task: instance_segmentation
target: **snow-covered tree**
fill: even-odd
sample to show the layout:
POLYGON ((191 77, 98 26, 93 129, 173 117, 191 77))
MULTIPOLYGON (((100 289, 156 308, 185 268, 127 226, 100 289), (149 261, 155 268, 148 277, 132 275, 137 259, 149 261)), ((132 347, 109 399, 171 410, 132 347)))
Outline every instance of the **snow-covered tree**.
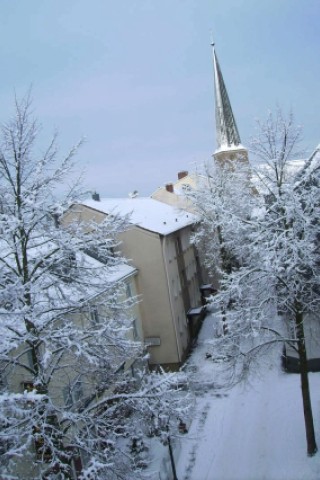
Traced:
MULTIPOLYGON (((201 257, 207 272, 212 279, 223 288, 220 280, 227 274, 240 267, 248 257, 245 246, 249 243, 245 241, 246 233, 246 227, 245 223, 251 208, 251 199, 254 192, 249 182, 249 175, 248 164, 243 162, 241 156, 238 160, 234 159, 230 162, 219 162, 206 164, 202 175, 199 175, 196 188, 188 192, 189 199, 192 203, 200 221, 195 230, 193 240, 201 257), (242 249, 237 248, 240 242, 243 247, 242 249)), ((221 325, 224 332, 228 329, 224 307, 221 308, 222 320, 221 325)))
POLYGON ((197 214, 201 220, 201 228, 196 229, 193 240, 204 257, 206 269, 214 270, 218 276, 228 273, 243 263, 243 251, 236 248, 240 239, 234 236, 234 232, 241 236, 245 235, 246 231, 241 221, 247 217, 250 206, 250 201, 253 191, 249 184, 248 177, 248 165, 240 160, 234 160, 230 163, 209 163, 205 165, 203 174, 198 176, 197 186, 187 194, 193 205, 197 214), (237 220, 237 226, 233 222, 237 220))
POLYGON ((114 280, 124 262, 117 254, 117 236, 126 226, 126 221, 113 216, 100 223, 62 225, 63 214, 76 199, 81 191, 76 181, 64 196, 56 194, 57 188, 70 180, 77 145, 61 162, 58 158, 55 136, 46 151, 40 153, 34 148, 39 127, 32 117, 29 97, 15 103, 15 116, 1 128, 0 145, 0 336, 0 372, 1 376, 0 403, 0 473, 1 478, 63 479, 75 477, 81 459, 82 467, 78 474, 80 479, 138 479, 140 466, 130 448, 138 433, 144 435, 156 417, 170 410, 181 414, 179 402, 175 403, 172 397, 177 395, 176 375, 148 374, 141 366, 134 377, 125 370, 128 363, 143 364, 145 355, 141 344, 130 340, 132 301, 125 299, 123 285, 114 280))
MULTIPOLYGON (((240 260, 238 268, 223 269, 221 281, 221 290, 213 300, 214 305, 219 305, 222 317, 228 327, 223 337, 213 341, 212 356, 233 361, 235 378, 243 377, 252 363, 272 346, 287 343, 296 349, 299 360, 308 454, 313 455, 317 450, 315 439, 309 388, 304 325, 315 317, 320 306, 319 237, 320 233, 318 217, 320 198, 319 180, 320 156, 316 151, 309 161, 300 163, 298 170, 294 170, 295 163, 291 161, 298 155, 300 130, 294 123, 292 115, 286 118, 278 110, 275 116, 270 115, 265 123, 259 124, 258 133, 251 144, 255 154, 264 162, 254 173, 256 191, 249 188, 250 201, 244 203, 240 210, 234 199, 225 201, 220 212, 217 228, 228 232, 233 241, 226 242, 233 256, 240 260), (243 216, 243 208, 248 211, 243 216)), ((212 197, 205 207, 205 213, 216 208, 216 199, 212 197)), ((241 194, 238 203, 243 201, 241 194)))

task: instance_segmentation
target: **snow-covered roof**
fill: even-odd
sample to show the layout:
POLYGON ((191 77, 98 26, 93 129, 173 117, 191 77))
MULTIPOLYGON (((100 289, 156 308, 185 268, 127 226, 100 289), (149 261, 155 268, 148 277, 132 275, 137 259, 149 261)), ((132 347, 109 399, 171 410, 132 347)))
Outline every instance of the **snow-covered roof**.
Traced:
MULTIPOLYGON (((137 270, 136 268, 124 263, 122 263, 108 269, 108 273, 106 277, 107 283, 115 283, 120 282, 124 280, 128 277, 134 274, 137 270)), ((94 258, 93 258, 86 254, 82 254, 83 261, 87 268, 101 268, 102 263, 94 258)))
MULTIPOLYGON (((131 266, 126 263, 120 261, 114 265, 108 265, 106 268, 104 263, 87 253, 80 250, 74 250, 76 259, 77 265, 84 269, 97 271, 101 272, 100 275, 94 276, 91 280, 92 286, 101 285, 102 281, 105 284, 110 284, 120 282, 129 276, 133 275, 137 271, 136 268, 131 266)), ((44 236, 36 238, 38 245, 29 248, 28 255, 30 261, 44 257, 49 252, 54 250, 57 244, 52 240, 48 239, 44 236)), ((10 264, 10 258, 15 257, 12 251, 3 240, 0 240, 0 246, 3 256, 10 264)), ((61 250, 61 260, 63 256, 63 250, 61 250)), ((69 284, 72 289, 72 282, 69 284)))
POLYGON ((215 151, 215 153, 224 152, 236 152, 240 150, 246 150, 246 146, 245 148, 241 143, 237 144, 233 144, 229 145, 226 143, 222 143, 215 151))
MULTIPOLYGON (((259 163, 252 166, 252 174, 251 179, 254 186, 262 193, 266 191, 267 187, 270 187, 270 178, 271 180, 271 186, 275 179, 275 172, 271 164, 265 163, 259 163)), ((285 180, 291 179, 295 177, 303 168, 306 164, 307 160, 303 159, 296 159, 287 161, 285 167, 285 180)))
POLYGON ((320 144, 319 144, 309 158, 309 159, 304 162, 301 166, 300 171, 297 172, 297 179, 299 182, 299 177, 302 175, 310 175, 316 171, 319 170, 320 162, 320 144))
POLYGON ((134 198, 103 198, 99 201, 88 199, 82 202, 86 206, 107 214, 118 214, 121 216, 129 215, 129 221, 133 224, 147 230, 161 234, 166 235, 192 224, 196 221, 196 217, 188 212, 183 212, 171 206, 148 197, 138 197, 134 198))
MULTIPOLYGON (((76 267, 73 272, 71 265, 69 273, 68 267, 63 266, 63 250, 56 260, 61 262, 62 268, 67 269, 61 272, 50 267, 40 277, 36 278, 32 286, 34 300, 33 321, 41 323, 73 310, 77 310, 87 303, 92 301, 110 291, 110 287, 115 287, 137 272, 136 268, 121 262, 115 265, 106 265, 80 250, 75 253, 76 267)), ((54 243, 50 240, 38 247, 30 248, 28 254, 32 265, 32 259, 41 260, 46 252, 54 251, 54 243)), ((8 299, 11 294, 15 300, 17 297, 17 288, 21 288, 18 278, 12 277, 12 284, 8 282, 8 299)), ((0 246, 8 264, 14 262, 14 253, 10 251, 5 243, 0 239, 0 246)), ((9 314, 4 305, 0 305, 0 314, 9 314)), ((12 312, 12 316, 8 316, 9 324, 14 319, 15 312, 12 312)), ((0 326, 0 337, 3 329, 7 326, 3 322, 0 326)), ((20 315, 19 310, 16 315, 20 315)), ((41 243, 38 236, 37 240, 41 243)))

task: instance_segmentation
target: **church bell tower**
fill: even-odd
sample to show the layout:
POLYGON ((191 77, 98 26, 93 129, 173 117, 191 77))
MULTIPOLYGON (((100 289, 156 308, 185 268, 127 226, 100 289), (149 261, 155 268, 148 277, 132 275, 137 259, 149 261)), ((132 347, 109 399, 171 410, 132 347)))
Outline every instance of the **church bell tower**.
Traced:
POLYGON ((213 155, 215 160, 220 163, 224 162, 241 161, 247 163, 248 161, 248 151, 242 144, 229 98, 220 67, 216 53, 214 43, 212 43, 213 53, 214 84, 215 100, 216 139, 217 147, 213 155))

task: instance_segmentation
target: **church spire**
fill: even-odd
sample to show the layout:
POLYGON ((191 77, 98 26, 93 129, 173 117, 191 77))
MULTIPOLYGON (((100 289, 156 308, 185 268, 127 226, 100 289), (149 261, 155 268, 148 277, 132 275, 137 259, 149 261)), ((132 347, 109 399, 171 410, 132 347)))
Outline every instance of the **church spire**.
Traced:
POLYGON ((232 110, 226 87, 225 86, 223 78, 213 43, 212 42, 213 52, 214 82, 215 86, 215 106, 216 130, 217 150, 223 150, 232 148, 236 149, 239 145, 241 149, 241 142, 240 137, 234 116, 232 110))

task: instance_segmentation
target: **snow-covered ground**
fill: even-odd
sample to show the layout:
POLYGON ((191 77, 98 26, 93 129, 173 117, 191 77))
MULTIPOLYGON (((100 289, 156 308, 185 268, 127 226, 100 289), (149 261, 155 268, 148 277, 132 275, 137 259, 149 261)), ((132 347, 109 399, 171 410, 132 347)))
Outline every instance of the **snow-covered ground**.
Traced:
MULTIPOLYGON (((214 313, 206 318, 200 333, 196 347, 189 360, 187 369, 191 372, 192 383, 196 391, 196 406, 188 434, 181 436, 179 455, 177 461, 177 480, 315 480, 320 478, 320 452, 310 459, 307 455, 299 375, 283 373, 280 366, 280 358, 277 353, 271 358, 263 360, 246 385, 239 385, 227 390, 217 390, 213 387, 219 379, 218 367, 210 359, 206 359, 207 348, 205 342, 212 334, 214 313)), ((318 444, 320 449, 320 373, 312 373, 310 377, 313 410, 318 444)))

